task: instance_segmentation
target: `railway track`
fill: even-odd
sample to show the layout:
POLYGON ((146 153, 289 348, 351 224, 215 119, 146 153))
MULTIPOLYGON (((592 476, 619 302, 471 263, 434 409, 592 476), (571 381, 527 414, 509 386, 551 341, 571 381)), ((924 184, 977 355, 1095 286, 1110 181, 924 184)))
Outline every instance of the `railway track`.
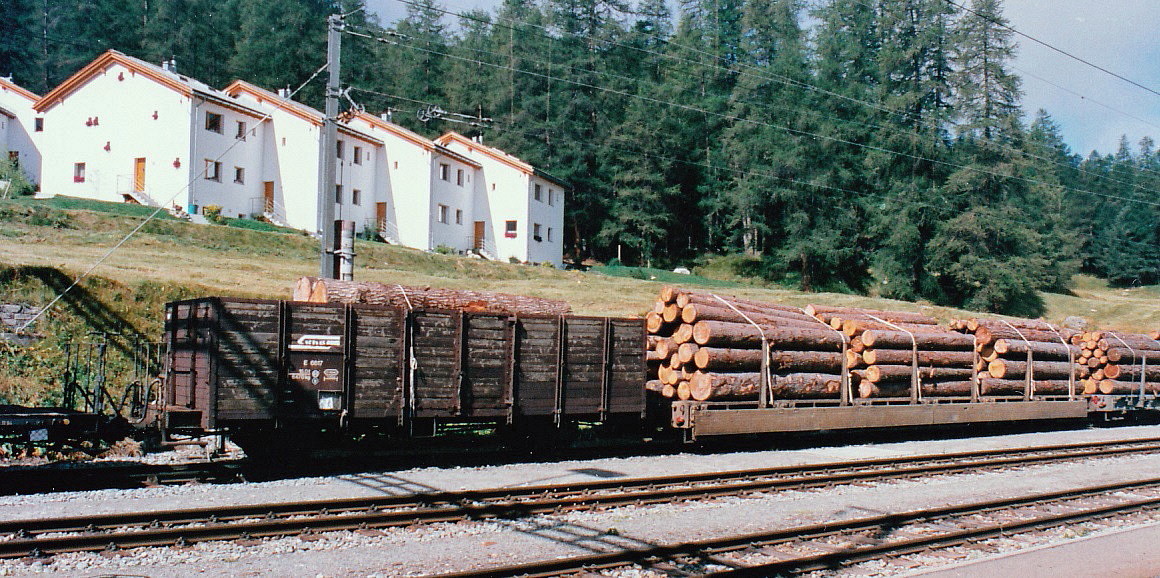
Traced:
POLYGON ((165 485, 177 485, 191 483, 231 483, 245 480, 245 462, 241 460, 222 460, 214 462, 163 465, 145 464, 110 464, 97 467, 91 466, 60 467, 44 466, 29 467, 11 466, 4 468, 0 477, 0 495, 43 493, 53 491, 76 491, 114 488, 118 489, 165 485))
POLYGON ((1160 509, 1160 477, 1127 482, 1087 487, 1064 491, 837 521, 831 523, 785 528, 766 532, 666 545, 444 575, 457 578, 497 578, 511 576, 542 577, 606 570, 640 564, 663 571, 681 565, 681 574, 738 577, 762 577, 799 574, 842 567, 855 563, 954 546, 994 537, 1039 530, 1146 510, 1160 509))
POLYGON ((1062 462, 1112 456, 1160 452, 1160 437, 1143 440, 1045 446, 1015 450, 997 450, 918 456, 650 478, 607 480, 577 484, 551 485, 316 501, 9 521, 0 522, 0 557, 44 556, 56 553, 184 544, 217 540, 250 539, 342 530, 362 530, 427 523, 496 518, 510 518, 564 511, 670 502, 766 492, 1062 462))

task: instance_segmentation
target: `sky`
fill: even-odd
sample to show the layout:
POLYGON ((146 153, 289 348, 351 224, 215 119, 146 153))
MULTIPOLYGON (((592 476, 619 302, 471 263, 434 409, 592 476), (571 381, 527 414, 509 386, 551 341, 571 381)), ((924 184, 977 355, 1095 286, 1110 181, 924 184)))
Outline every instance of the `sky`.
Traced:
MULTIPOLYGON (((1030 120, 1038 109, 1045 109, 1061 127, 1065 140, 1075 153, 1086 155, 1095 149, 1106 155, 1117 151, 1122 134, 1126 135, 1133 147, 1146 135, 1160 142, 1160 95, 1142 89, 1023 37, 1015 36, 1020 48, 1013 69, 1023 80, 1023 106, 1030 120)), ((1154 33, 1160 29, 1160 0, 1005 0, 1005 14, 1012 27, 1022 33, 1097 65, 1160 93, 1160 37, 1154 33)), ((365 0, 368 7, 385 26, 405 16, 406 4, 398 0, 365 0)), ((458 12, 478 8, 492 10, 501 0, 444 0, 439 4, 449 10, 458 12)))

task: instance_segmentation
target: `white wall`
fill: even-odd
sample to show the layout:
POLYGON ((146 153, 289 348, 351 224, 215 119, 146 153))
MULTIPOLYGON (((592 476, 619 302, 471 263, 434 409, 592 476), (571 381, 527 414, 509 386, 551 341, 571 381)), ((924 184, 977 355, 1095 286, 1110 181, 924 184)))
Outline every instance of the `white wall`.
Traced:
POLYGON ((43 154, 41 176, 41 192, 112 201, 123 201, 122 192, 132 188, 135 158, 146 158, 145 191, 156 203, 168 206, 171 202, 185 208, 188 198, 186 187, 195 161, 190 158, 190 99, 118 64, 112 64, 44 113, 44 130, 39 140, 43 154), (85 182, 74 182, 74 163, 86 164, 85 182), (94 126, 89 119, 97 119, 94 126))
MULTIPOLYGON (((405 246, 426 250, 433 248, 431 240, 434 217, 431 210, 433 147, 433 143, 421 144, 415 141, 418 137, 405 138, 401 129, 391 130, 383 126, 386 121, 372 120, 360 117, 351 121, 353 126, 384 143, 379 179, 376 184, 377 196, 375 202, 386 202, 387 220, 398 236, 397 241, 405 246)), ((370 206, 370 217, 374 218, 374 207, 370 206)))
POLYGON ((14 119, 0 114, 0 120, 5 126, 0 136, 0 145, 3 149, 5 159, 9 150, 18 153, 20 166, 26 178, 34 184, 39 183, 42 159, 34 123, 38 113, 31 107, 34 102, 0 82, 0 107, 14 114, 14 119))
POLYGON ((234 110, 195 94, 189 130, 192 148, 190 169, 192 174, 188 204, 197 205, 202 212, 205 206, 216 205, 222 207, 222 216, 248 218, 254 213, 262 213, 262 182, 264 130, 253 130, 262 118, 234 110), (221 133, 206 129, 206 113, 221 114, 221 133), (208 178, 209 174, 202 174, 208 161, 220 162, 220 172, 216 181, 208 178), (238 122, 245 122, 246 140, 237 142, 238 122), (237 168, 243 169, 242 182, 235 182, 237 168))
POLYGON ((527 260, 535 263, 550 262, 558 267, 562 265, 563 245, 562 241, 564 193, 560 186, 545 179, 532 175, 529 180, 528 213, 527 260), (541 188, 541 201, 535 200, 534 188, 538 183, 541 188), (533 237, 536 223, 540 225, 541 233, 539 242, 533 237))
POLYGON ((380 144, 340 131, 337 139, 343 143, 344 159, 336 159, 336 182, 342 186, 342 204, 336 205, 335 218, 356 221, 356 233, 361 233, 369 222, 372 227, 375 216, 376 193, 380 176, 378 171, 383 148, 380 144), (353 193, 357 189, 360 193, 359 203, 355 205, 353 193), (360 158, 356 161, 356 150, 360 158))
POLYGON ((473 238, 474 202, 473 197, 474 167, 450 156, 436 152, 432 157, 431 172, 432 191, 430 196, 431 232, 430 249, 442 246, 450 247, 458 251, 465 251, 472 248, 473 238), (446 207, 446 223, 440 222, 440 205, 446 207), (442 179, 443 166, 447 167, 447 180, 442 179))

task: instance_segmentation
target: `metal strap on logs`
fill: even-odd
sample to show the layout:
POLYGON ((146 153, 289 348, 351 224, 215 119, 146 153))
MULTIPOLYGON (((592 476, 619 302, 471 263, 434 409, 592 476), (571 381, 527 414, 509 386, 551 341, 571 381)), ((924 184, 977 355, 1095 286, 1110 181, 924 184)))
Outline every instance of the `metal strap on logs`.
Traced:
POLYGON ((837 333, 842 341, 840 356, 841 356, 840 397, 840 406, 847 406, 851 404, 853 399, 852 386, 850 375, 850 370, 847 355, 850 341, 848 336, 840 330, 833 328, 828 324, 807 313, 804 308, 797 308, 804 314, 814 319, 824 327, 837 333))
POLYGON ((1034 376, 1033 371, 1034 365, 1033 348, 1030 342, 1019 329, 1005 320, 999 320, 1016 333, 1026 346, 1027 352, 1026 369, 1024 378, 1025 380, 1024 401, 1031 400, 1035 393, 1034 386, 1034 376))
POLYGON ((734 306, 731 302, 713 293, 712 296, 723 303, 743 318, 758 330, 761 337, 761 344, 762 354, 760 374, 759 407, 764 408, 768 408, 772 392, 772 379, 770 371, 769 361, 770 351, 768 341, 764 329, 747 315, 734 306))
POLYGON ((1054 325, 1048 323, 1048 326, 1064 346, 1068 353, 1068 360, 1070 369, 1068 379, 1068 401, 1075 400, 1076 378, 1077 370, 1074 357, 1074 351, 1071 345, 1055 327, 1054 325))
POLYGON ((866 315, 872 319, 907 334, 912 343, 911 384, 911 402, 916 404, 922 402, 921 382, 921 378, 918 361, 918 351, 917 342, 915 336, 912 332, 886 320, 877 317, 871 314, 866 315))
POLYGON ((1137 407, 1145 407, 1144 398, 1146 394, 1146 375, 1148 354, 1145 353, 1138 355, 1135 349, 1129 345, 1117 334, 1113 331, 1106 332, 1113 337, 1132 353, 1132 366, 1135 366, 1138 357, 1140 360, 1140 384, 1137 402, 1137 407))

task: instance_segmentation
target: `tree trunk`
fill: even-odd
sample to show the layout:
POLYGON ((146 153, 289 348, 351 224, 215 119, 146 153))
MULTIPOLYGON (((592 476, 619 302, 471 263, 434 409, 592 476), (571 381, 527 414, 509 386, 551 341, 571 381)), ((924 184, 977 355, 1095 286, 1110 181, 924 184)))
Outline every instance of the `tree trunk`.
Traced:
MULTIPOLYGON (((911 393, 911 384, 906 382, 878 383, 864 381, 859 383, 858 392, 860 398, 889 397, 909 397, 911 393)), ((972 384, 971 380, 949 380, 945 381, 927 383, 923 382, 921 391, 923 396, 934 397, 967 396, 971 394, 972 384)))
MULTIPOLYGON (((987 372, 990 376, 996 378, 1019 379, 1024 377, 1027 371, 1028 362, 1003 359, 997 359, 988 364, 987 372)), ((1074 365, 1066 362, 1040 362, 1036 361, 1033 365, 1033 378, 1066 378, 1074 372, 1074 365)))
POLYGON ((563 301, 493 292, 403 286, 383 283, 303 277, 295 285, 294 300, 316 303, 335 303, 384 305, 422 309, 440 309, 520 315, 565 315, 571 312, 570 306, 563 301))
POLYGON ((702 347, 694 355, 694 365, 699 369, 707 371, 754 371, 760 369, 762 353, 761 349, 737 349, 702 347))
POLYGON ((1124 365, 1109 364, 1102 368, 1105 378, 1137 382, 1143 373, 1146 381, 1155 381, 1160 382, 1160 366, 1124 365))
POLYGON ((1053 343, 1062 345, 1071 334, 1065 333, 1057 334, 1053 332, 1028 329, 1021 329, 1017 330, 1004 326, 984 326, 979 327, 975 334, 977 341, 981 344, 989 344, 998 339, 1053 343))
POLYGON ((871 315, 892 323, 905 323, 931 325, 937 325, 938 321, 932 317, 919 313, 895 311, 888 311, 850 307, 827 306, 810 304, 805 308, 805 312, 812 316, 822 318, 823 316, 827 319, 835 315, 842 317, 854 318, 859 317, 869 318, 871 315))
POLYGON ((691 303, 682 309, 680 319, 686 323, 694 323, 701 320, 711 320, 738 323, 748 323, 752 322, 764 326, 817 327, 822 323, 815 319, 791 317, 752 311, 743 311, 739 313, 723 305, 717 306, 707 304, 691 303))
MULTIPOLYGON (((960 367, 970 367, 974 362, 974 353, 970 351, 938 351, 920 350, 917 354, 919 366, 960 367)), ((884 364, 910 364, 914 355, 913 351, 909 349, 868 349, 862 352, 862 359, 867 365, 884 364)))
POLYGON ((1036 360, 1042 359, 1047 360, 1068 360, 1069 350, 1077 357, 1081 354, 1081 349, 1077 346, 1046 342, 1024 342, 1020 340, 996 339, 992 346, 996 353, 1009 357, 1025 355, 1029 349, 1036 360))
MULTIPOLYGON (((740 348, 757 348, 761 346, 762 332, 751 325, 716 321, 700 321, 693 328, 693 338, 700 345, 733 347, 740 348)), ((768 342, 771 348, 793 349, 832 349, 836 351, 841 349, 843 340, 840 334, 824 328, 812 329, 789 327, 778 328, 770 327, 763 327, 768 342)))
MULTIPOLYGON (((980 380, 980 395, 989 396, 1002 396, 1023 395, 1025 391, 1025 381, 1021 379, 1001 379, 983 376, 980 380)), ((1068 380, 1034 380, 1034 387, 1036 395, 1066 395, 1068 391, 1068 380)), ((1077 383, 1076 394, 1081 393, 1082 384, 1077 383)))
MULTIPOLYGON (((858 370, 861 378, 874 383, 890 381, 907 381, 911 379, 913 368, 909 365, 872 365, 863 370, 858 370)), ((972 367, 919 367, 919 374, 923 379, 940 380, 967 378, 972 377, 975 373, 972 367)))
MULTIPOLYGON (((914 339, 920 350, 968 350, 974 346, 974 340, 971 336, 947 331, 925 333, 913 333, 914 339)), ((870 330, 863 333, 860 337, 863 344, 868 348, 885 348, 900 349, 912 347, 911 335, 904 332, 897 331, 870 330)))
POLYGON ((791 372, 813 372, 840 373, 842 366, 842 354, 839 350, 834 352, 822 351, 795 351, 773 350, 770 354, 770 366, 774 371, 791 372))

